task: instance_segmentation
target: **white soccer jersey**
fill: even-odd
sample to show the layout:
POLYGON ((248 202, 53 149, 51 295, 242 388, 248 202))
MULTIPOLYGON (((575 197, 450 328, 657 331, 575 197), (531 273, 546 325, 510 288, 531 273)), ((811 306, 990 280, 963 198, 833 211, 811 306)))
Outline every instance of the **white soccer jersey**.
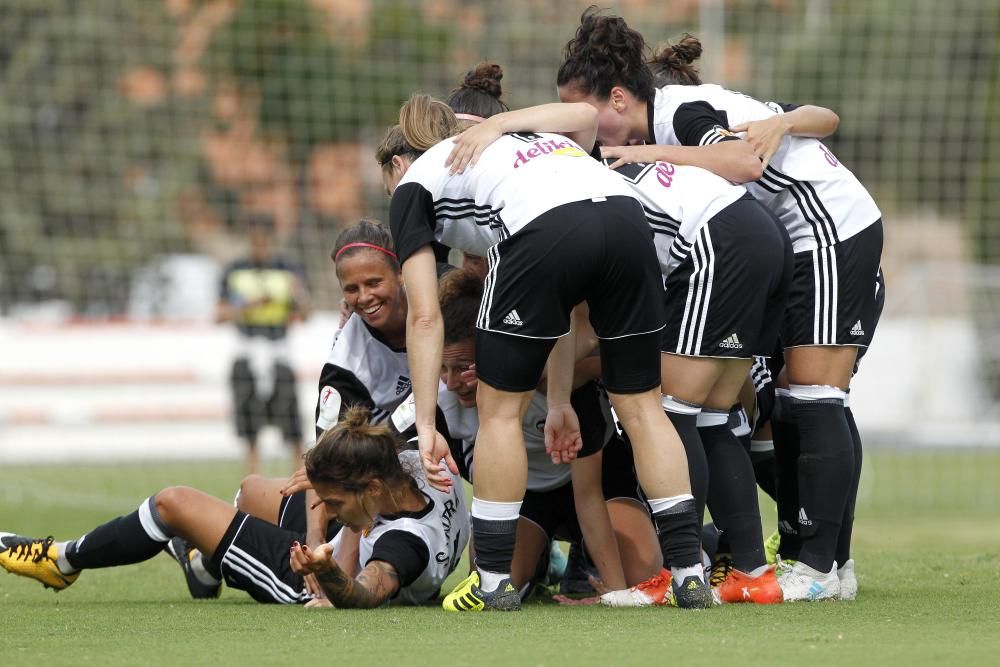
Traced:
MULTIPOLYGON (((458 565, 471 533, 469 525, 469 511, 466 505, 462 480, 453 474, 451 490, 447 492, 439 491, 428 484, 416 450, 405 450, 398 454, 403 467, 412 474, 430 504, 421 512, 387 516, 377 515, 372 527, 361 536, 359 550, 359 563, 363 568, 371 559, 379 539, 392 531, 400 531, 416 536, 427 547, 428 557, 425 567, 414 581, 400 590, 395 599, 404 604, 423 604, 437 596, 442 584, 458 565)), ((336 556, 344 530, 340 531, 331 543, 336 556)))
POLYGON ((554 208, 569 203, 612 196, 632 196, 624 184, 571 140, 558 134, 518 134, 504 135, 486 149, 475 166, 460 174, 450 175, 444 164, 454 145, 449 138, 432 147, 411 164, 393 195, 390 210, 390 226, 399 258, 402 263, 419 248, 436 240, 449 247, 484 256, 489 247, 517 232, 537 217, 554 208))
POLYGON ((652 231, 662 275, 665 279, 669 273, 687 258, 697 233, 718 212, 747 194, 746 188, 730 183, 712 172, 698 167, 674 165, 665 161, 652 164, 636 163, 624 165, 616 170, 633 191, 643 208, 652 231))
MULTIPOLYGON (((826 146, 814 138, 785 136, 760 180, 746 184, 748 190, 770 208, 786 227, 796 253, 830 246, 851 237, 879 220, 881 213, 871 196, 850 170, 843 166, 826 146)), ((653 104, 649 105, 649 132, 656 144, 707 145, 736 138, 727 127, 784 113, 785 108, 773 102, 764 103, 746 95, 710 83, 698 86, 669 85, 657 90, 653 104)))
MULTIPOLYGON (((536 391, 522 422, 522 426, 528 463, 528 490, 542 492, 558 488, 570 481, 570 466, 562 464, 554 464, 546 453, 544 438, 544 426, 547 413, 547 400, 544 394, 536 391)), ((474 446, 479 427, 477 408, 467 408, 460 405, 453 393, 445 389, 439 395, 438 404, 445 416, 450 435, 463 441, 466 467, 472 474, 474 457, 474 446)))
POLYGON ((350 405, 363 405, 370 409, 372 423, 381 423, 398 407, 412 390, 406 350, 394 350, 376 337, 359 315, 351 315, 342 330, 338 333, 320 378, 316 426, 320 433, 336 424, 350 405))

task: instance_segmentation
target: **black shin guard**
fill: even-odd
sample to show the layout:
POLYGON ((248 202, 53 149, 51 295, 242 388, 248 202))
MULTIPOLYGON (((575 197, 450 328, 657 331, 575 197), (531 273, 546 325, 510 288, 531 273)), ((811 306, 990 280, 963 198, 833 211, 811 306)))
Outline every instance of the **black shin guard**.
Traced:
POLYGON ((696 515, 696 507, 693 500, 685 500, 669 508, 656 513, 652 516, 660 544, 666 568, 690 567, 701 563, 701 524, 696 515))
POLYGON ((780 538, 779 555, 786 560, 797 560, 801 544, 797 528, 799 500, 798 479, 799 435, 791 405, 791 399, 786 395, 778 395, 771 422, 775 453, 776 483, 776 500, 780 538))
POLYGON ((845 407, 845 415, 852 435, 854 460, 852 481, 843 516, 836 551, 836 561, 842 566, 850 557, 855 510, 862 469, 863 454, 861 437, 852 412, 849 407, 845 407))
POLYGON ((480 570, 504 574, 510 572, 515 546, 517 523, 518 519, 504 520, 490 520, 472 516, 472 534, 475 553, 475 564, 480 570))
POLYGON ((697 419, 697 414, 684 414, 665 410, 666 414, 677 432, 685 449, 689 473, 691 490, 694 500, 699 526, 703 521, 708 491, 709 475, 708 463, 696 423, 697 419))
POLYGON ((800 437, 799 476, 799 506, 798 525, 801 541, 799 560, 821 572, 828 572, 833 564, 841 525, 854 473, 853 441, 846 417, 842 400, 823 399, 811 400, 792 399, 800 437))
POLYGON ((698 429, 706 451, 709 469, 708 507, 716 524, 726 537, 729 545, 734 567, 747 573, 766 564, 754 472, 747 451, 739 442, 727 425, 701 427, 698 429))
POLYGON ((172 535, 160 517, 155 505, 155 496, 145 500, 138 510, 128 515, 119 517, 99 526, 75 541, 68 543, 65 555, 68 562, 75 568, 82 569, 109 567, 132 564, 148 560, 161 552, 172 535))

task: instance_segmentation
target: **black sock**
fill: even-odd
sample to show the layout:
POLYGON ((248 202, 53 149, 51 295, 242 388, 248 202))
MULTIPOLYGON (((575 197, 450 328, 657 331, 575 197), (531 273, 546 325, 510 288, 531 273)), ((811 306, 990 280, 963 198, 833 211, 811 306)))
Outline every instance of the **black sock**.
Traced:
POLYGON ((776 499, 780 538, 779 555, 786 560, 797 560, 801 544, 797 530, 799 501, 798 492, 798 476, 799 434, 792 410, 790 397, 779 394, 776 398, 775 410, 771 420, 775 454, 776 482, 776 499))
POLYGON ((667 569, 693 566, 701 564, 701 523, 696 516, 696 506, 694 500, 684 500, 667 509, 654 513, 652 517, 661 547, 664 560, 664 565, 667 569))
POLYGON ((708 523, 703 525, 702 530, 702 548, 710 560, 714 560, 719 553, 729 553, 728 548, 728 543, 724 543, 724 536, 714 523, 708 523))
POLYGON ((777 501, 777 465, 774 450, 759 453, 751 451, 750 457, 757 485, 773 500, 777 501))
POLYGON ((830 399, 802 400, 793 398, 793 406, 800 437, 799 476, 799 507, 798 526, 801 542, 799 560, 821 572, 829 572, 834 562, 839 533, 854 473, 853 441, 846 417, 842 400, 830 399))
POLYGON ((849 407, 845 407, 845 415, 852 435, 853 445, 854 463, 852 483, 847 500, 839 534, 836 552, 836 561, 841 567, 850 558, 853 527, 857 497, 862 470, 863 451, 861 437, 852 412, 849 407))
POLYGON ((727 425, 698 427, 706 452, 709 469, 709 483, 708 506, 714 520, 729 542, 734 567, 744 572, 750 572, 766 564, 756 487, 756 482, 748 454, 727 425))
POLYGON ((708 465, 703 445, 696 425, 697 419, 697 414, 686 414, 664 410, 677 432, 685 449, 689 473, 691 490, 694 500, 699 525, 703 524, 705 506, 708 493, 709 474, 708 465))
POLYGON ((511 572, 511 565, 515 546, 517 523, 518 519, 502 520, 491 520, 472 516, 472 533, 475 552, 475 564, 480 570, 503 574, 511 572))
POLYGON ((138 563, 154 557, 164 549, 172 534, 160 517, 153 496, 144 501, 137 511, 114 519, 94 529, 83 536, 67 544, 65 557, 72 566, 79 569, 103 568, 138 563))

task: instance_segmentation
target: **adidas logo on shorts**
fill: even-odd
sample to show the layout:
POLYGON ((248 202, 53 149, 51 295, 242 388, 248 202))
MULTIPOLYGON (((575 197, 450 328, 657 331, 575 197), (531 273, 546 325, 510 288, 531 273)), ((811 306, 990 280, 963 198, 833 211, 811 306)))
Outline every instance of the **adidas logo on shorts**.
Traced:
POLYGON ((404 376, 399 376, 397 382, 395 390, 396 397, 404 393, 404 392, 408 392, 411 388, 411 380, 404 376))
POLYGON ((862 327, 860 320, 858 320, 855 324, 850 331, 850 335, 855 336, 864 336, 865 332, 862 327))
POLYGON ((509 311, 511 312, 502 320, 504 324, 515 326, 519 326, 523 325, 523 323, 516 310, 509 311))
POLYGON ((804 508, 800 507, 798 515, 798 523, 802 526, 812 526, 812 521, 808 517, 806 513, 804 508))
POLYGON ((736 334, 737 333, 733 333, 722 342, 718 346, 724 348, 737 349, 743 349, 743 345, 739 340, 736 334))

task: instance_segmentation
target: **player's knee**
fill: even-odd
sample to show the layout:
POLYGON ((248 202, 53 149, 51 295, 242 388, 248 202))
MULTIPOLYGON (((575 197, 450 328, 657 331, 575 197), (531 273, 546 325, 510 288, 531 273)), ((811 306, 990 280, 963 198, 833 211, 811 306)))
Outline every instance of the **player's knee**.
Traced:
POLYGON ((163 521, 169 526, 173 525, 183 508, 191 506, 191 497, 193 489, 181 486, 165 488, 156 494, 155 501, 156 510, 163 521))

